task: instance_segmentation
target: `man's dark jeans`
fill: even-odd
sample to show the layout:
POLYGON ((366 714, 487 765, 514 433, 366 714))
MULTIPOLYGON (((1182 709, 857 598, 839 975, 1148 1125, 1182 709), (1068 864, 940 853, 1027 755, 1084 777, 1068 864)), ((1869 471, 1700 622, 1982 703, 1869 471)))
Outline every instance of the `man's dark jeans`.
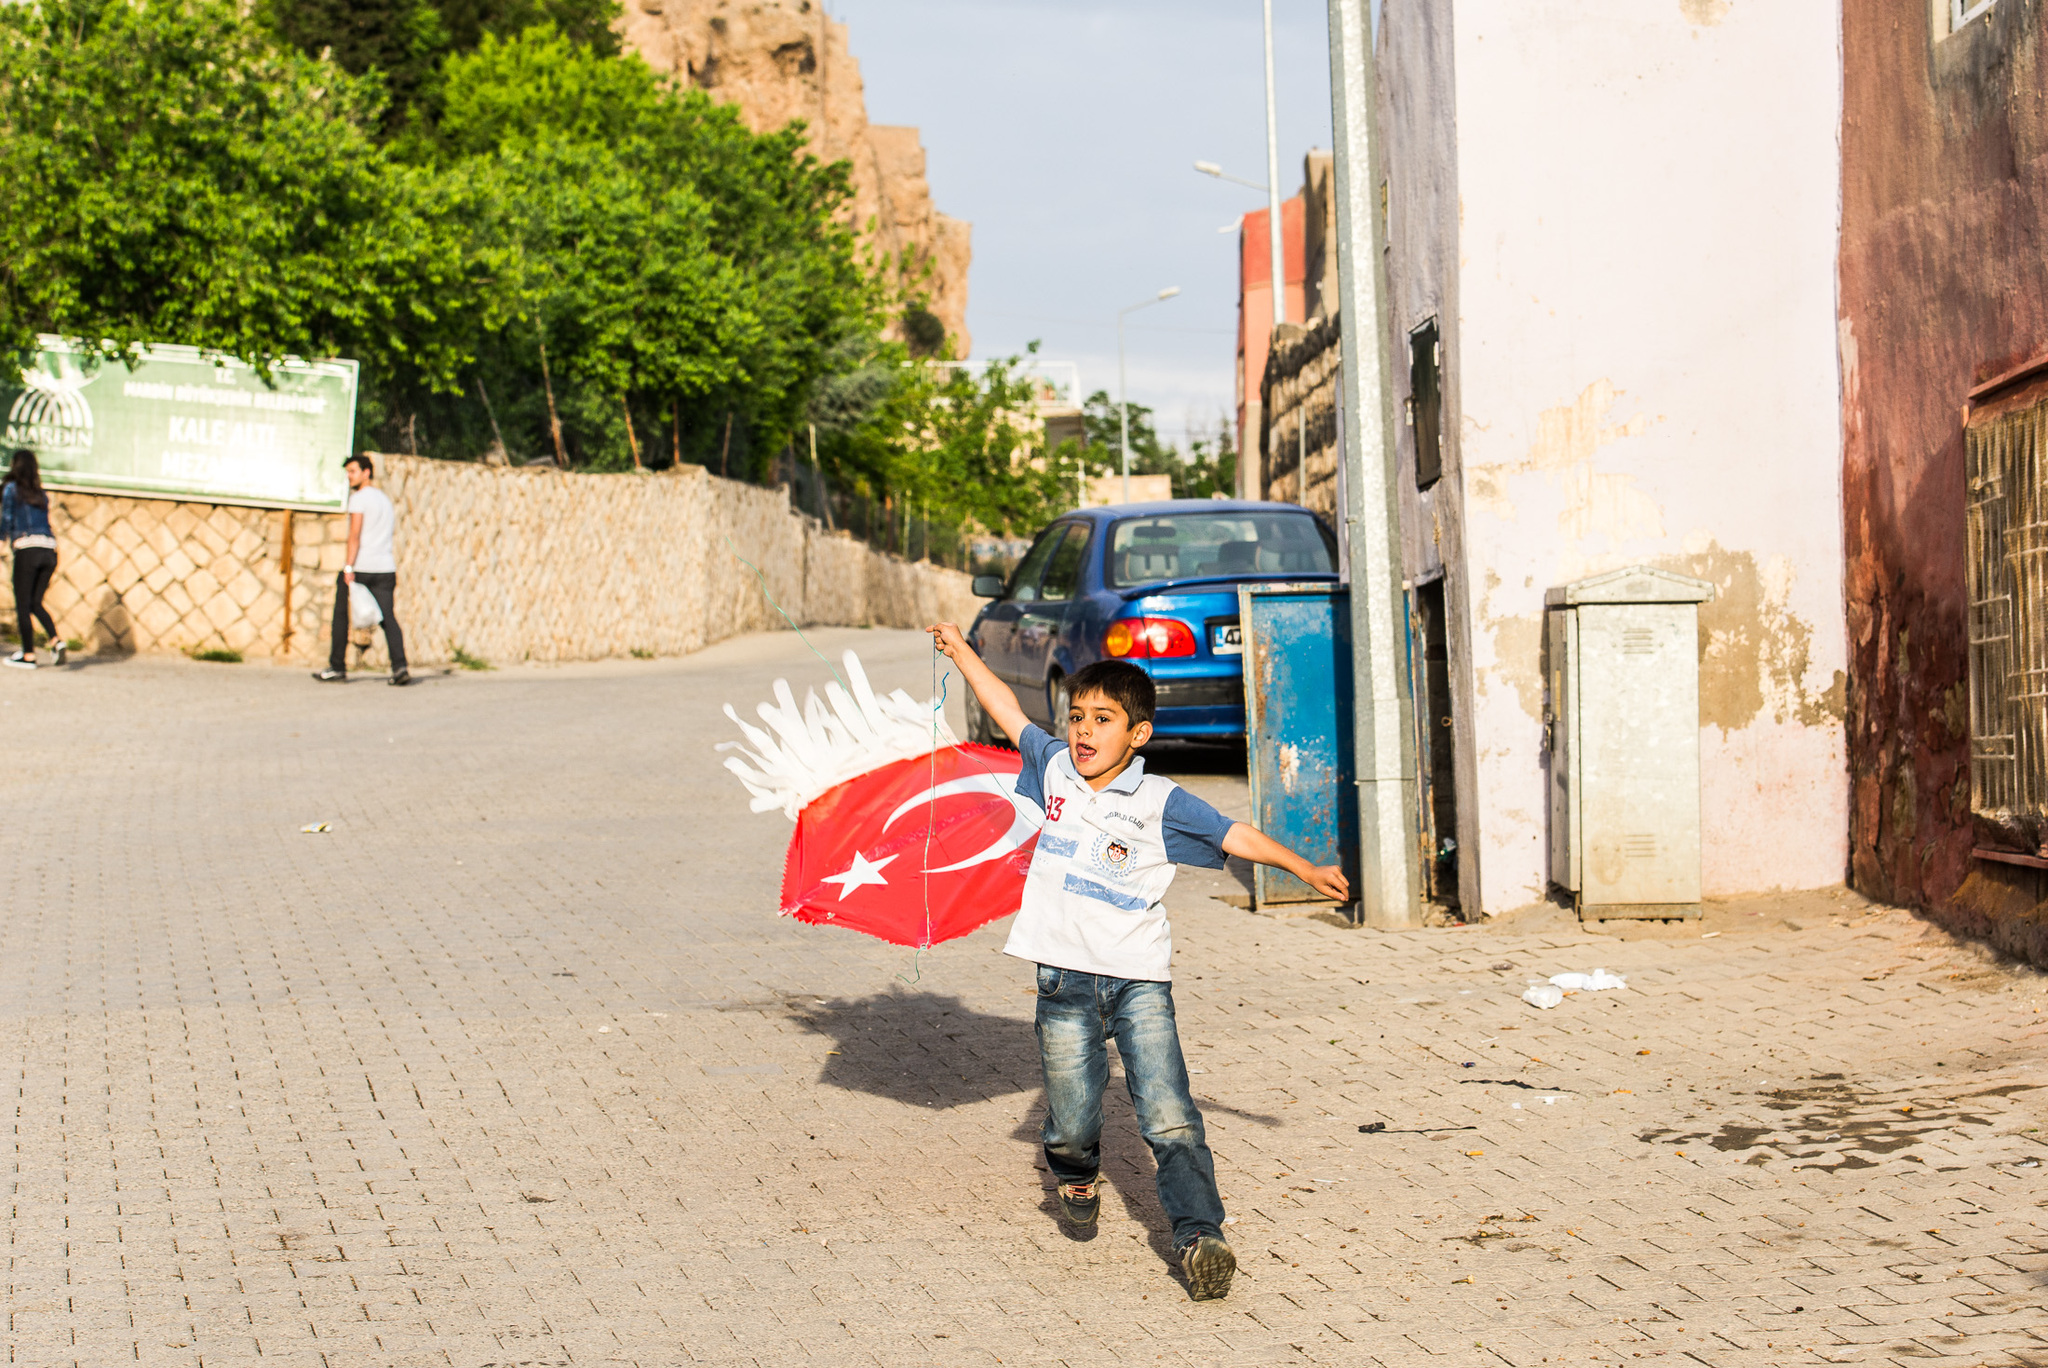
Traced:
POLYGON ((1221 1237, 1224 1214, 1201 1116, 1193 1101, 1176 1027, 1170 983, 1121 979, 1040 965, 1037 969, 1036 1031, 1040 1044, 1047 1100, 1042 1140, 1047 1161, 1059 1183, 1085 1183, 1099 1174, 1103 1095, 1108 1075, 1107 1039, 1115 1038, 1141 1133, 1155 1155, 1159 1201, 1173 1226, 1173 1246, 1180 1249, 1204 1233, 1221 1237))
MULTIPOLYGON (((355 580, 366 587, 375 599, 382 613, 382 628, 393 674, 407 669, 403 634, 394 612, 396 573, 356 571, 355 580)), ((337 672, 345 672, 349 629, 349 586, 344 576, 338 575, 333 620, 329 668, 337 672)))

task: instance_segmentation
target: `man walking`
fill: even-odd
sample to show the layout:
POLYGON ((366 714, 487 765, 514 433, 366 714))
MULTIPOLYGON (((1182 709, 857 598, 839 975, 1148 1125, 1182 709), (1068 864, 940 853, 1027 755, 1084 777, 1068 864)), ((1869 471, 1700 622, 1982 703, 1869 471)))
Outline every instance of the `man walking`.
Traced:
POLYGON ((372 459, 360 452, 348 458, 344 468, 350 491, 345 505, 349 520, 346 562, 337 582, 329 666, 313 676, 321 682, 346 682, 346 653, 350 623, 349 601, 351 584, 360 581, 374 598, 382 614, 382 626, 391 666, 390 685, 402 686, 410 683, 402 631, 394 613, 396 566, 393 542, 395 511, 390 499, 375 486, 372 459))

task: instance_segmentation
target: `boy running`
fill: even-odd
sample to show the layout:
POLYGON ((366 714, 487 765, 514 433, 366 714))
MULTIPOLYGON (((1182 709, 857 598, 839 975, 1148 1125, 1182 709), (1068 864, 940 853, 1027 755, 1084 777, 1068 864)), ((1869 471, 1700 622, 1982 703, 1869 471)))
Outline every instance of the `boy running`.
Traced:
POLYGON ((1163 898, 1179 863, 1221 869, 1228 854, 1286 869, 1335 901, 1348 900, 1348 884, 1339 867, 1316 867, 1246 823, 1234 823, 1166 777, 1147 775, 1137 751, 1151 738, 1156 688, 1146 672, 1125 662, 1099 662, 1071 676, 1064 741, 1029 722, 1013 694, 966 644, 957 625, 943 622, 927 630, 959 668, 985 711, 1023 756, 1017 789, 1046 812, 1006 952, 1037 964, 1036 1022, 1047 1100, 1042 1143, 1068 1221, 1085 1226, 1097 1218, 1102 1099, 1108 1072, 1106 1040, 1115 1037, 1140 1130, 1155 1156, 1159 1197, 1194 1300, 1221 1298, 1228 1292, 1237 1262, 1222 1233, 1224 1214, 1200 1113, 1193 1102, 1175 1023, 1170 981, 1171 939, 1163 898))

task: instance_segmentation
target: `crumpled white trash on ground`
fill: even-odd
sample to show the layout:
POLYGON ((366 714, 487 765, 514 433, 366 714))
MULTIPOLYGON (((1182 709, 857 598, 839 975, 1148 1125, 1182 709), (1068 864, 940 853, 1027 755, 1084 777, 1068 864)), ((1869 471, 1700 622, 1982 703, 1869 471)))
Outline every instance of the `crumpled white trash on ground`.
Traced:
POLYGON ((1522 995, 1522 1000, 1540 1009, 1550 1009, 1560 1004, 1568 992, 1601 991, 1627 987, 1625 979, 1601 967, 1590 973, 1568 972, 1553 976, 1545 983, 1532 984, 1522 995))
POLYGON ((1547 982, 1567 991, 1600 991, 1627 987, 1625 978, 1598 967, 1592 974, 1569 972, 1553 976, 1547 982))

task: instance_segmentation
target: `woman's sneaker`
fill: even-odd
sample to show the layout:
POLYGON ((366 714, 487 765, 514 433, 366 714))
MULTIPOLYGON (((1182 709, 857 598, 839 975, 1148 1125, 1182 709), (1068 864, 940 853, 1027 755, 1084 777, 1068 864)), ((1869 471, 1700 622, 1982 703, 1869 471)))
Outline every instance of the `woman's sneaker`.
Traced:
POLYGON ((3 663, 9 667, 32 670, 38 668, 38 662, 28 657, 21 651, 17 650, 6 657, 3 663))
POLYGON ((1100 1213, 1099 1177, 1086 1183, 1071 1184, 1063 1183, 1059 1185, 1058 1192, 1065 1218, 1075 1225, 1086 1226, 1094 1223, 1100 1213))
POLYGON ((1219 1299, 1227 1296, 1236 1267, 1235 1255, 1227 1243, 1217 1236, 1203 1234, 1183 1250, 1182 1263, 1193 1301, 1219 1299))
POLYGON ((66 664, 68 649, 67 643, 62 638, 51 643, 55 666, 62 668, 66 664))

